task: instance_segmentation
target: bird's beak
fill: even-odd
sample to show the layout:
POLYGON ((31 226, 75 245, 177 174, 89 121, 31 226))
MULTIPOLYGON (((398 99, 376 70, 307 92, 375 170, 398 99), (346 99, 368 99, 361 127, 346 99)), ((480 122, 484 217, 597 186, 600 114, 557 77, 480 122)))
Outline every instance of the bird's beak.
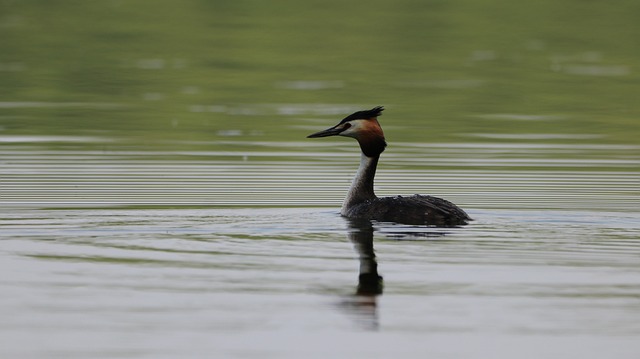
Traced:
POLYGON ((330 128, 307 136, 307 138, 310 138, 325 137, 338 135, 346 129, 342 127, 335 126, 330 128))

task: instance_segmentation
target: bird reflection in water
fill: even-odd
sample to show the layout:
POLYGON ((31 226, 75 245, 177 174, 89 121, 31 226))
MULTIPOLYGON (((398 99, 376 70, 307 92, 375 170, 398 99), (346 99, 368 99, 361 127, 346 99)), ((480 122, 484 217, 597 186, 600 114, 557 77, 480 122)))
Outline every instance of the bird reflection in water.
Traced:
MULTIPOLYGON (((378 306, 378 298, 383 292, 383 277, 379 274, 373 242, 375 229, 371 220, 363 219, 346 218, 348 225, 347 237, 353 244, 359 259, 359 268, 358 283, 355 293, 341 300, 341 307, 349 313, 353 315, 360 326, 368 330, 375 330, 379 329, 378 306)), ((416 226, 402 226, 398 224, 384 223, 378 223, 384 226, 381 229, 386 238, 399 241, 407 241, 422 240, 434 238, 440 238, 448 234, 439 228, 416 226)))
POLYGON ((374 228, 370 220, 364 219, 347 219, 349 223, 348 238, 353 244, 359 258, 359 269, 358 284, 354 294, 344 299, 342 303, 342 307, 355 316, 359 324, 366 329, 373 330, 377 330, 379 325, 378 321, 377 304, 378 296, 382 294, 383 290, 383 278, 379 275, 377 267, 378 267, 374 250, 373 239, 374 228))

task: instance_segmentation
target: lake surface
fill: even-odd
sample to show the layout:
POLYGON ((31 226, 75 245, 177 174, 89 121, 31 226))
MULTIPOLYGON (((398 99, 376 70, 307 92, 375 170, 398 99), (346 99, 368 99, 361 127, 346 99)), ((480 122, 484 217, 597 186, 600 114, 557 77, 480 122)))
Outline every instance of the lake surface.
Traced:
POLYGON ((365 8, 344 2, 304 3, 282 1, 282 7, 257 1, 223 2, 104 2, 100 3, 0 2, 0 265, 0 356, 10 358, 568 358, 637 358, 640 352, 640 111, 637 101, 637 5, 630 0, 616 5, 550 2, 509 7, 495 1, 446 3, 405 1, 390 3, 374 1, 365 8), (360 158, 357 143, 345 138, 305 139, 306 135, 331 126, 351 112, 385 104, 381 121, 388 143, 375 178, 377 195, 422 193, 447 198, 465 209, 475 221, 464 227, 442 228, 348 221, 337 213, 360 158))

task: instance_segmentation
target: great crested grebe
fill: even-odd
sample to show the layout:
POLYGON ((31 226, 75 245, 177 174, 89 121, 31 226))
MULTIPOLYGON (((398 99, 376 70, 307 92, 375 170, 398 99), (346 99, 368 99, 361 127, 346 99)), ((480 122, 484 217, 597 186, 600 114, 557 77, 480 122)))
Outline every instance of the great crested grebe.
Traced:
POLYGON ((353 138, 357 140, 362 151, 360 165, 341 208, 341 214, 346 217, 378 220, 408 224, 447 226, 464 225, 471 219, 464 211, 454 204, 446 200, 435 197, 422 195, 385 197, 379 198, 374 194, 374 179, 378 161, 387 144, 381 127, 377 119, 384 109, 381 105, 370 110, 356 112, 346 117, 337 125, 325 130, 306 136, 310 138, 323 137, 339 135, 353 138))

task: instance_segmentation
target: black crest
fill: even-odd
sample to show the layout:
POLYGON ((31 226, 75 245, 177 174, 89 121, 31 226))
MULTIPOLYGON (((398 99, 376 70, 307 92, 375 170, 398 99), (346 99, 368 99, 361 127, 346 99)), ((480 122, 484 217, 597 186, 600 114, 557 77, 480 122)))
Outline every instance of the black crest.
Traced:
POLYGON ((340 123, 344 123, 352 120, 363 119, 368 119, 377 117, 381 115, 384 108, 383 106, 377 106, 370 110, 358 111, 344 118, 340 123))

